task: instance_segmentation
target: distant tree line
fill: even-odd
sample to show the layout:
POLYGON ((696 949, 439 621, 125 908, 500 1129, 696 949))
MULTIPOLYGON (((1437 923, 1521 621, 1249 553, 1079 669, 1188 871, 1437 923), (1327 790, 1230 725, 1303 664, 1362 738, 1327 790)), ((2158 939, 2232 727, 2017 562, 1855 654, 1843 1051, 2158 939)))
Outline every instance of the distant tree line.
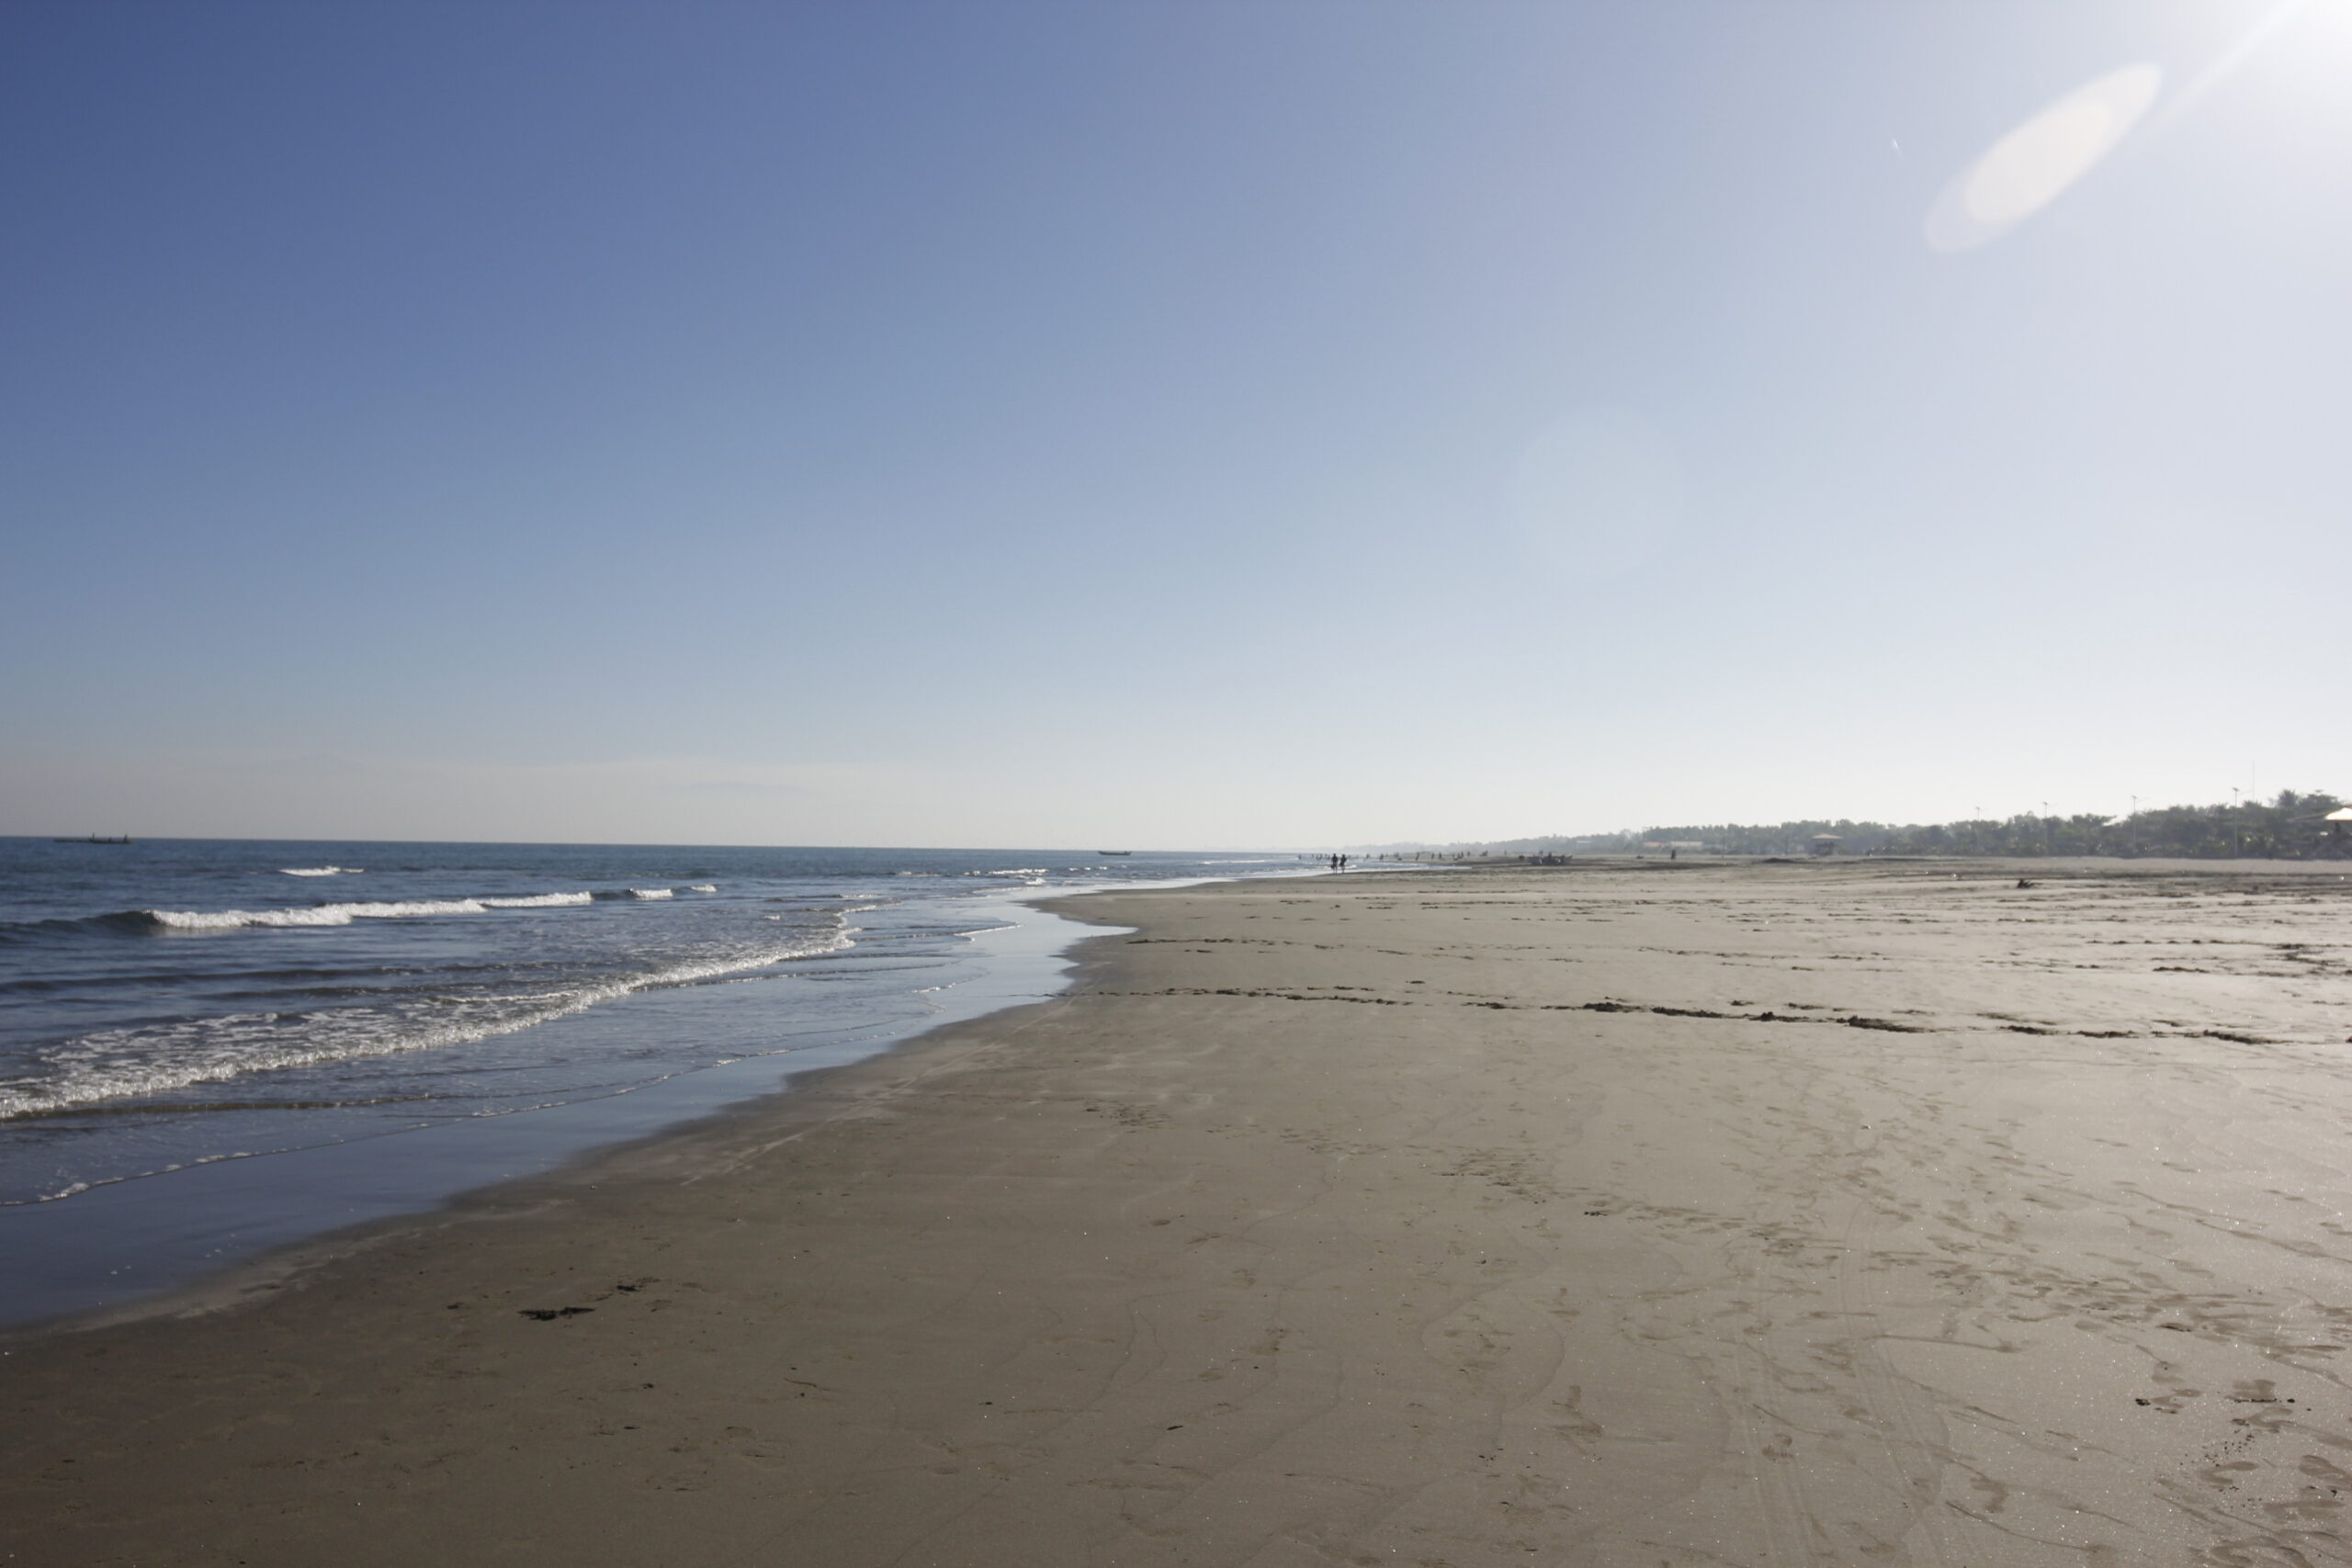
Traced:
POLYGON ((2284 790, 2272 800, 2158 807, 2112 818, 2098 813, 2053 816, 2030 814, 1928 825, 1899 825, 1839 818, 1795 820, 1769 825, 1713 824, 1659 827, 1606 834, 1560 835, 1447 846, 1388 846, 1389 850, 1510 857, 1530 855, 1682 853, 1807 855, 1817 835, 1836 835, 1840 855, 2132 856, 2167 858, 2324 858, 2352 854, 2352 825, 2324 820, 2345 803, 2329 793, 2284 790))

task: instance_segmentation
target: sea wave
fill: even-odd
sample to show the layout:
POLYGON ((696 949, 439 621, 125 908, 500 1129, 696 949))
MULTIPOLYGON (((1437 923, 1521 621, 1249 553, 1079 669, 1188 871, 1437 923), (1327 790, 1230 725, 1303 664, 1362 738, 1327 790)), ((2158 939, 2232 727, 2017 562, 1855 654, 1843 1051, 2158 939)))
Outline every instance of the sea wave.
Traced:
POLYGON ((650 900, 668 899, 674 897, 675 889, 665 887, 654 887, 639 888, 632 887, 628 890, 629 896, 636 898, 650 900))
POLYGON ((596 895, 583 891, 522 896, 477 896, 450 899, 332 903, 270 909, 172 910, 168 909, 127 909, 95 915, 0 922, 0 943, 60 939, 109 931, 131 935, 171 931, 214 931, 254 927, 337 927, 363 919, 480 914, 489 910, 566 908, 594 903, 596 895))
POLYGON ((364 868, 330 866, 308 868, 281 868, 281 874, 301 877, 319 877, 344 874, 362 874, 364 868))
POLYGON ((832 932, 786 943, 736 951, 639 972, 517 995, 439 1006, 424 1014, 377 1006, 222 1015, 95 1032, 45 1046, 28 1065, 37 1070, 0 1079, 0 1121, 73 1111, 100 1101, 155 1094, 277 1070, 447 1048, 520 1031, 646 990, 694 984, 852 948, 851 927, 840 920, 832 932))
POLYGON ((452 899, 335 903, 278 909, 150 910, 130 912, 130 916, 167 930, 202 931, 260 927, 332 927, 347 925, 357 919, 383 919, 483 914, 493 908, 537 908, 576 906, 592 902, 593 895, 582 892, 514 897, 472 897, 452 899))
POLYGON ((246 927, 307 927, 343 926, 361 919, 394 919, 485 913, 485 906, 475 898, 329 904, 280 909, 170 910, 158 909, 142 911, 155 925, 175 930, 219 930, 246 927))

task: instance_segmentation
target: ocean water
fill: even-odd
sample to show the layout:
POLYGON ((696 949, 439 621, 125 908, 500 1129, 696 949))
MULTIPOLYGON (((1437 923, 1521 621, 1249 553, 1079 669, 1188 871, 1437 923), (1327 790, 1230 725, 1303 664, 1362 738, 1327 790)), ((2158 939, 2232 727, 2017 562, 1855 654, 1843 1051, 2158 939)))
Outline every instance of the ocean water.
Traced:
POLYGON ((781 1087, 795 1071, 854 1059, 937 1023, 1050 993, 1058 984, 1060 948, 1091 930, 1028 908, 1023 896, 1125 884, 1298 872, 1295 856, 191 840, 108 844, 0 838, 0 1322, 82 1311, 178 1284, 266 1247, 441 1199, 781 1087))

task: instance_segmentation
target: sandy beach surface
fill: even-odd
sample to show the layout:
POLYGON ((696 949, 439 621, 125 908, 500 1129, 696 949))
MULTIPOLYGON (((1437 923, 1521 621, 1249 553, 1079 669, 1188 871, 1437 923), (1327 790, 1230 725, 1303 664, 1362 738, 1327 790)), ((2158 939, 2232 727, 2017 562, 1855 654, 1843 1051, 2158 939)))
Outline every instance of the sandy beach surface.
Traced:
POLYGON ((1600 866, 1320 878, 1089 897, 1068 911, 1135 930, 1094 940, 1072 994, 961 1026, 714 1122, 238 1276, 170 1314, 11 1341, 0 1365, 0 1562, 34 1565, 1067 1565, 1596 1564, 2302 1564, 2352 1562, 2352 886, 2335 866, 1993 865, 1974 863, 1600 866))

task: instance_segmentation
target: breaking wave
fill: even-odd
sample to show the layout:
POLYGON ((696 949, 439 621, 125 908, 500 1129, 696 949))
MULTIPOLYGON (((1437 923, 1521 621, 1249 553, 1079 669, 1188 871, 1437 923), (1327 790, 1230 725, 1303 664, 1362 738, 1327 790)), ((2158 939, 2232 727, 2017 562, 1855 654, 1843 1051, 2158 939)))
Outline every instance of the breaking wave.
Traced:
POLYGON ((495 909, 529 909, 575 907, 593 903, 598 895, 582 891, 521 896, 475 896, 451 899, 344 902, 267 909, 173 910, 169 909, 129 909, 100 915, 22 921, 0 921, 0 942, 27 941, 107 930, 128 933, 215 931, 246 928, 341 927, 358 920, 474 915, 495 909))
POLYGON ((512 1033, 648 989, 687 985, 848 949, 854 944, 844 920, 830 934, 547 990, 412 1009, 370 1006, 221 1015, 95 1032, 55 1043, 37 1053, 34 1072, 0 1080, 0 1120, 58 1113, 104 1100, 157 1094, 261 1072, 438 1049, 512 1033))
POLYGON ((36 922, 40 925, 63 927, 98 925, 176 931, 212 931, 255 927, 294 928, 346 926, 356 920, 475 915, 496 909, 553 908, 593 903, 594 894, 579 892, 511 897, 484 896, 450 899, 335 903, 276 909, 168 910, 164 909, 131 910, 79 920, 36 922))
POLYGON ((155 926, 172 930, 221 930, 246 927, 319 927, 348 925, 356 920, 474 915, 495 909, 548 908, 584 905, 594 901, 590 892, 508 897, 472 897, 456 899, 339 903, 283 909, 194 911, 153 910, 130 912, 130 919, 144 919, 155 926))
POLYGON ((209 911, 148 910, 140 912, 158 927, 173 930, 220 930, 247 927, 311 927, 343 926, 362 919, 395 919, 484 913, 486 905, 475 898, 330 904, 292 908, 256 910, 231 909, 209 911))

